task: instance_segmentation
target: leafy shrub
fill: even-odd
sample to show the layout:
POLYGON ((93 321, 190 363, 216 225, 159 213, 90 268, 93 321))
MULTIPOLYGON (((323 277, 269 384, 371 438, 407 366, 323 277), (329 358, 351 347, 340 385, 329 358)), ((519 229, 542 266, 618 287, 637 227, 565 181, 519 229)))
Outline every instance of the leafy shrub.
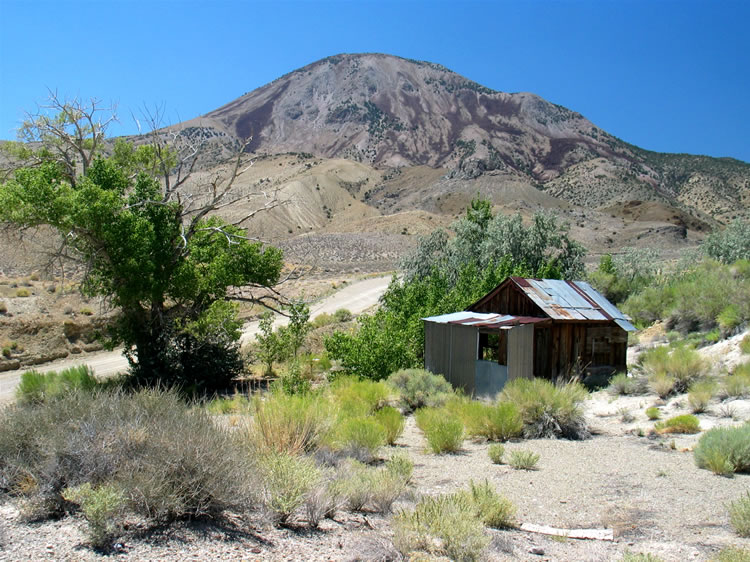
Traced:
POLYGON ((335 432, 334 440, 336 449, 343 451, 349 456, 363 462, 370 462, 375 456, 379 448, 386 443, 386 429, 373 418, 365 417, 347 418, 339 424, 335 432))
POLYGON ((705 254, 724 263, 729 264, 741 259, 747 259, 750 254, 750 223, 739 219, 735 219, 722 230, 714 230, 704 241, 701 248, 705 254))
POLYGON ((661 414, 659 408, 654 406, 653 406, 646 409, 645 412, 649 420, 655 420, 659 419, 661 414))
POLYGON ((653 391, 663 398, 674 392, 681 393, 686 391, 692 382, 698 379, 705 370, 705 362, 695 350, 685 345, 678 345, 677 347, 671 348, 663 346, 644 352, 639 360, 645 370, 649 375, 649 382, 653 391))
POLYGON ((79 505, 88 525, 88 534, 92 545, 96 548, 104 548, 110 545, 119 532, 119 518, 125 506, 125 497, 121 489, 115 486, 107 484, 94 488, 87 482, 79 486, 63 490, 62 495, 65 500, 79 505))
POLYGON ((456 495, 465 497, 469 504, 474 507, 476 515, 483 524, 489 527, 500 529, 513 527, 516 510, 515 506, 511 501, 497 493, 487 480, 480 484, 475 484, 473 480, 469 484, 469 489, 457 492, 456 495))
POLYGON ((16 290, 15 295, 16 297, 25 298, 30 296, 31 294, 29 290, 25 288, 20 288, 16 290))
POLYGON ((76 367, 72 367, 59 372, 52 371, 45 373, 40 373, 36 371, 28 371, 22 374, 20 383, 16 390, 16 396, 19 402, 26 404, 31 403, 40 403, 50 399, 58 398, 64 394, 75 390, 90 391, 94 390, 98 384, 89 366, 82 365, 76 367))
POLYGON ((750 472, 750 424, 745 424, 737 427, 725 428, 713 428, 701 436, 694 450, 694 459, 698 467, 712 470, 715 474, 727 475, 737 472, 750 472))
POLYGON ((404 369, 394 373, 388 378, 388 382, 399 391, 404 409, 408 411, 414 411, 425 406, 435 407, 442 405, 453 392, 452 386, 442 376, 433 374, 423 369, 404 369))
POLYGON ((388 445, 393 445, 403 432, 405 424, 405 420, 402 414, 396 409, 390 406, 387 406, 375 412, 374 416, 375 420, 382 426, 385 432, 385 443, 388 445))
POLYGON ((339 323, 349 322, 354 318, 353 314, 347 309, 337 309, 333 315, 335 321, 339 323))
POLYGON ((519 470, 534 470, 539 459, 540 455, 528 450, 515 450, 510 453, 508 464, 513 468, 519 470))
POLYGON ((729 509, 730 522, 736 533, 742 537, 750 537, 750 492, 746 492, 745 495, 730 504, 729 509))
POLYGON ((457 452, 461 448, 464 438, 464 428, 463 424, 459 418, 445 409, 427 408, 422 408, 416 412, 415 417, 417 425, 424 433, 431 451, 436 454, 449 453, 457 452))
POLYGON ((327 326, 336 322, 335 318, 331 314, 325 313, 321 313, 312 320, 311 325, 315 329, 327 326))
POLYGON ((174 391, 147 390, 131 394, 104 391, 90 392, 72 391, 51 402, 6 407, 0 414, 0 490, 21 494, 31 499, 39 518, 60 512, 64 505, 61 491, 88 483, 96 490, 103 485, 112 485, 123 491, 128 509, 153 520, 166 521, 181 517, 211 515, 229 508, 245 509, 250 501, 248 474, 252 474, 247 453, 228 431, 215 424, 205 410, 186 405, 174 391))
POLYGON ((524 424, 523 435, 527 438, 560 437, 571 439, 583 439, 590 436, 583 412, 582 402, 588 397, 588 393, 583 386, 577 383, 569 383, 557 386, 547 380, 538 378, 529 379, 519 378, 506 384, 499 398, 500 402, 510 402, 518 407, 524 424))
POLYGON ((518 408, 514 403, 502 402, 490 405, 464 397, 457 397, 449 400, 446 404, 446 408, 457 415, 462 421, 469 436, 483 438, 493 441, 504 441, 520 435, 523 429, 523 422, 518 408))
POLYGON ((657 433, 669 433, 690 434, 700 432, 699 422, 698 418, 689 414, 685 415, 678 415, 663 421, 664 422, 658 422, 653 426, 657 433))
POLYGON ((502 464, 505 450, 504 445, 497 443, 490 445, 488 449, 488 454, 491 460, 495 464, 502 464))
POLYGON ((304 503, 307 495, 320 480, 322 476, 314 461, 308 457, 291 454, 287 452, 272 452, 263 457, 259 462, 263 492, 263 502, 265 510, 273 522, 279 524, 285 524, 304 503))
POLYGON ((618 373, 611 378, 608 389, 609 393, 615 396, 622 395, 638 395, 643 394, 645 390, 642 378, 630 376, 626 373, 618 373))
POLYGON ((296 454, 315 451, 329 435, 334 423, 334 416, 330 403, 318 395, 314 394, 290 395, 283 393, 271 393, 264 398, 256 398, 253 408, 255 412, 249 431, 250 440, 260 452, 276 451, 296 454))
POLYGON ((297 358, 292 358, 288 363, 286 369, 281 376, 274 384, 279 385, 278 390, 289 395, 305 394, 311 391, 311 383, 305 376, 302 371, 302 366, 297 358))
POLYGON ((688 402, 693 413, 701 413, 705 411, 716 389, 716 382, 712 379, 704 379, 692 383, 689 389, 688 398, 688 402))
POLYGON ((394 517, 392 523, 394 532, 393 541, 397 550, 406 557, 413 552, 425 552, 433 556, 444 556, 452 560, 471 561, 481 560, 491 538, 485 533, 484 526, 477 516, 475 508, 464 495, 451 494, 433 497, 424 497, 418 502, 413 511, 400 511, 394 517))

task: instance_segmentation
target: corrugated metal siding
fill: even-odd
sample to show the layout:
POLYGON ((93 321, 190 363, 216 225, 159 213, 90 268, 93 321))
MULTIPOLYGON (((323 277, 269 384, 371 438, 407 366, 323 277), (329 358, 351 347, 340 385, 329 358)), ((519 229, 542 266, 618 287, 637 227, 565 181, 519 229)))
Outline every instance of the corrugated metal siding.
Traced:
POLYGON ((469 396, 475 393, 475 365, 477 358, 478 334, 476 328, 468 326, 454 325, 449 326, 451 337, 451 368, 450 381, 455 387, 463 389, 469 396))
POLYGON ((508 335, 508 380, 512 380, 519 377, 528 378, 533 378, 533 367, 534 363, 533 354, 534 340, 533 342, 534 325, 524 325, 513 328, 508 335))

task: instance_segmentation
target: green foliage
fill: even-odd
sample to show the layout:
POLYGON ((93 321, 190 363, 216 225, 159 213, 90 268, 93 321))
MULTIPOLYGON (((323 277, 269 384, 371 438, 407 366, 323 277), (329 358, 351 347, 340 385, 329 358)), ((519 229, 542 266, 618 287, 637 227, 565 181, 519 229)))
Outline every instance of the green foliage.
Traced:
POLYGON ((405 272, 403 281, 395 278, 382 298, 380 308, 374 315, 358 317, 358 329, 351 333, 337 332, 325 340, 326 348, 332 357, 340 360, 343 368, 350 373, 369 378, 381 379, 400 369, 417 367, 421 364, 424 351, 424 326, 421 318, 462 310, 512 275, 558 278, 562 276, 576 278, 582 276, 582 247, 568 238, 566 229, 553 215, 535 214, 529 227, 525 227, 519 214, 511 218, 500 214, 493 217, 487 212, 489 202, 474 201, 466 217, 451 225, 457 236, 450 239, 445 231, 438 230, 420 241, 418 248, 403 263, 405 272))
POLYGON ((270 518, 274 523, 281 524, 287 523, 294 513, 304 504, 306 496, 314 486, 318 483, 322 476, 314 461, 307 457, 286 452, 272 452, 262 458, 259 463, 263 493, 263 505, 270 518))
POLYGON ((309 321, 310 312, 307 304, 300 301, 291 303, 288 307, 289 317, 289 325, 279 328, 279 337, 282 343, 282 347, 286 358, 296 359, 300 349, 303 345, 306 338, 311 328, 309 321))
POLYGON ((476 515, 482 523, 486 526, 499 529, 510 528, 514 526, 514 519, 516 511, 515 505, 506 498, 500 495, 485 478, 483 483, 479 484, 475 484, 473 480, 469 482, 469 489, 457 492, 456 495, 465 497, 468 503, 474 507, 476 515))
POLYGON ((703 252, 710 257, 726 264, 730 264, 738 260, 750 260, 750 222, 737 219, 732 222, 723 230, 716 230, 709 235, 704 241, 702 247, 703 252))
POLYGON ((404 483, 408 484, 411 480, 414 468, 414 463, 408 455, 404 453, 397 453, 393 455, 386 461, 385 466, 387 471, 401 479, 404 483))
POLYGON ((582 403, 589 395, 584 386, 577 383, 569 383, 558 386, 545 379, 534 378, 532 379, 518 378, 506 384, 499 398, 499 402, 509 402, 518 406, 523 422, 523 433, 526 438, 561 437, 569 439, 584 439, 590 435, 583 412, 582 403))
POLYGON ((589 275, 589 280, 594 287, 613 303, 618 304, 626 300, 629 296, 642 290, 653 283, 656 277, 656 254, 652 249, 642 248, 625 248, 622 253, 614 257, 610 254, 606 254, 601 257, 598 269, 589 275))
POLYGON ((491 460, 495 464, 503 464, 503 457, 505 450, 504 446, 498 443, 494 443, 489 446, 488 450, 488 454, 491 460))
POLYGON ((23 298, 29 297, 31 294, 29 290, 25 288, 20 288, 16 290, 15 295, 16 297, 23 298))
POLYGON ((118 518, 125 506, 126 499, 122 491, 118 487, 107 484, 94 488, 87 482, 79 486, 72 488, 67 488, 62 491, 62 496, 65 500, 79 505, 88 525, 88 534, 92 544, 96 548, 104 548, 110 545, 113 539, 117 536, 119 529, 118 518))
POLYGON ((738 427, 722 428, 713 428, 701 436, 694 450, 694 459, 698 467, 712 470, 715 474, 729 475, 735 472, 745 473, 750 471, 750 424, 744 424, 738 427))
POLYGON ((57 398, 68 392, 79 390, 86 391, 93 391, 99 384, 95 378, 91 369, 87 365, 75 366, 59 372, 52 371, 43 373, 32 370, 21 374, 21 380, 16 390, 16 397, 19 402, 24 404, 35 403, 40 403, 57 398))
POLYGON ((742 537, 750 537, 750 492, 746 492, 745 495, 730 504, 729 509, 730 523, 737 534, 742 537))
POLYGON ((673 393, 675 388, 675 379, 663 372, 658 372, 648 377, 648 384, 650 389, 662 399, 665 399, 673 393))
POLYGON ((444 408, 432 408, 426 407, 416 411, 415 416, 417 425, 426 437, 430 449, 434 454, 453 453, 461 449, 464 438, 464 427, 459 417, 444 408))
POLYGON ((87 274, 80 287, 85 295, 104 297, 121 311, 108 337, 111 345, 124 345, 136 383, 150 385, 176 385, 193 392, 209 393, 222 388, 241 367, 236 347, 240 327, 235 308, 225 301, 229 288, 249 285, 270 286, 278 281, 282 264, 281 251, 247 239, 244 231, 208 213, 225 200, 233 181, 214 187, 215 198, 209 198, 204 207, 186 209, 177 194, 185 192, 172 186, 170 173, 179 162, 175 152, 160 144, 134 147, 120 140, 108 158, 101 153, 105 131, 98 121, 96 105, 86 107, 77 102, 65 103, 53 98, 53 105, 60 112, 57 118, 42 114, 22 127, 23 138, 40 142, 29 154, 29 166, 17 169, 11 179, 0 186, 0 220, 21 228, 47 226, 60 233, 66 239, 66 251, 87 265, 87 274))
POLYGON ((407 411, 413 411, 425 406, 437 407, 443 404, 453 393, 453 388, 442 376, 433 374, 423 369, 402 369, 392 374, 388 379, 388 383, 399 391, 402 407, 407 411))
POLYGON ((649 420, 656 420, 660 418, 661 413, 658 407, 653 406, 646 409, 645 412, 649 420))
POLYGON ((250 502, 250 460, 246 451, 227 430, 216 424, 202 408, 191 408, 174 392, 149 390, 130 394, 103 391, 91 392, 71 391, 52 401, 36 404, 9 406, 0 413, 0 491, 23 495, 33 504, 38 518, 61 513, 64 508, 63 490, 89 483, 95 490, 102 486, 112 486, 122 491, 128 510, 154 521, 168 521, 176 518, 215 515, 226 509, 246 509, 250 502))
POLYGON ((383 427, 385 434, 385 443, 388 445, 394 445, 398 438, 402 435, 405 424, 405 420, 402 414, 396 409, 390 406, 386 406, 375 412, 374 417, 377 422, 383 427))
POLYGON ((649 375, 649 383, 651 387, 660 397, 664 398, 670 394, 686 392, 690 385, 702 375, 706 368, 705 362, 695 350, 685 345, 677 345, 673 347, 663 346, 650 349, 642 354, 638 361, 649 375))
POLYGON ((298 360, 295 358, 289 361, 286 370, 277 382, 281 391, 289 395, 296 394, 303 394, 311 391, 311 385, 309 380, 303 376, 302 368, 298 360))
POLYGON ((654 426, 655 431, 658 433, 669 433, 690 434, 700 432, 700 424, 698 418, 690 414, 685 414, 672 417, 661 422, 657 422, 654 426))
POLYGON ((508 402, 501 402, 491 405, 464 397, 456 397, 449 400, 446 404, 446 408, 458 416, 464 425, 467 435, 471 437, 478 437, 493 441, 504 441, 521 435, 523 428, 523 423, 518 406, 508 402))
POLYGON ((623 555, 621 562, 662 562, 661 558, 655 555, 648 553, 633 553, 627 550, 623 555))
POLYGON ((528 450, 512 450, 508 460, 508 465, 517 470, 535 470, 540 457, 540 455, 528 450))
POLYGON ((352 320, 355 316, 347 309, 337 309, 334 313, 333 317, 336 322, 341 323, 348 322, 352 320))
POLYGON ((340 377, 331 384, 329 391, 335 401, 340 412, 348 415, 365 416, 386 405, 393 394, 391 389, 384 382, 367 380, 354 377, 340 377))
POLYGON ((279 334, 273 328, 274 315, 271 311, 267 311, 261 317, 259 324, 259 330, 255 335, 256 343, 255 350, 255 354, 264 366, 264 374, 270 377, 273 373, 273 366, 275 362, 281 359, 283 347, 279 334))
POLYGON ((293 395, 277 392, 268 394, 263 398, 256 398, 254 405, 254 414, 248 435, 250 441, 258 451, 297 454, 315 451, 329 436, 334 424, 335 416, 331 404, 322 397, 314 393, 293 395))
POLYGON ((397 550, 406 557, 413 552, 424 552, 434 556, 444 556, 452 560, 469 562, 483 559, 483 555, 490 541, 490 537, 485 533, 484 526, 477 516, 475 507, 465 495, 452 494, 433 497, 424 497, 418 502, 413 511, 400 511, 394 516, 392 524, 394 532, 393 542, 397 550))
POLYGON ((750 362, 745 363, 737 366, 732 374, 728 375, 723 382, 723 391, 726 396, 734 398, 741 398, 750 395, 750 362))
POLYGON ((245 395, 237 392, 230 397, 215 397, 205 404, 206 409, 209 413, 221 415, 230 414, 237 414, 250 413, 252 410, 252 401, 245 395))

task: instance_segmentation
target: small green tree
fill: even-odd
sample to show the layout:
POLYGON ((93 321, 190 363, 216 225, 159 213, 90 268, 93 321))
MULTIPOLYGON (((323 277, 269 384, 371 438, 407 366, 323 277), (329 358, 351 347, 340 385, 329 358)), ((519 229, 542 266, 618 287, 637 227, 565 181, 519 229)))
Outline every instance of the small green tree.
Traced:
POLYGON ((306 338, 312 327, 309 321, 310 317, 310 312, 309 307, 305 302, 297 301, 292 303, 288 306, 289 316, 289 324, 280 329, 280 338, 284 349, 284 353, 286 357, 296 360, 300 349, 304 344, 306 338))
MULTIPOLYGON (((241 172, 242 154, 224 168, 206 185, 195 182, 190 174, 195 164, 196 147, 190 145, 188 157, 164 144, 163 137, 154 133, 150 143, 136 147, 120 140, 112 146, 110 157, 104 153, 106 124, 96 103, 64 102, 52 96, 50 109, 30 117, 21 130, 21 140, 35 143, 12 145, 15 161, 20 164, 0 187, 0 221, 25 229, 46 225, 59 232, 60 250, 57 257, 76 260, 86 271, 81 288, 85 295, 105 297, 119 312, 109 340, 112 345, 123 344, 136 382, 172 384, 198 392, 211 392, 225 385, 241 367, 237 343, 240 334, 235 307, 227 299, 258 300, 243 296, 240 288, 248 286, 269 287, 278 281, 282 263, 281 250, 249 240, 239 225, 256 212, 252 211, 230 224, 215 216, 215 211, 241 200, 259 201, 257 193, 234 195, 233 186, 241 172)), ((263 200, 257 210, 273 209, 277 200, 263 200)))
POLYGON ((273 326, 274 314, 268 311, 261 316, 259 324, 259 331, 255 336, 257 344, 255 354, 264 366, 264 373, 267 377, 273 374, 273 366, 275 362, 281 358, 283 346, 278 331, 274 331, 273 326))

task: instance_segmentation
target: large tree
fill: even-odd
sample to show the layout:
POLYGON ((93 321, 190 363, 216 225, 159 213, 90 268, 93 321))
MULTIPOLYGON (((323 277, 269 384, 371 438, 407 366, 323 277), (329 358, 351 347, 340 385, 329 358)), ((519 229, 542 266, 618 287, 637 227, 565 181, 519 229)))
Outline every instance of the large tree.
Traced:
POLYGON ((18 165, 0 187, 0 220, 22 229, 46 225, 58 231, 60 244, 58 255, 82 263, 85 273, 81 287, 86 295, 103 297, 120 312, 110 335, 111 344, 124 344, 134 378, 143 383, 177 384, 196 392, 212 391, 222 386, 240 369, 238 342, 240 325, 233 300, 260 300, 274 297, 272 290, 259 295, 255 289, 272 287, 278 282, 282 266, 282 251, 248 238, 240 225, 258 211, 271 209, 279 203, 274 194, 235 193, 235 183, 248 163, 243 153, 201 185, 192 178, 198 148, 187 143, 178 148, 168 145, 168 133, 153 133, 149 142, 135 146, 124 141, 108 142, 105 135, 110 116, 94 102, 62 101, 52 96, 50 106, 31 116, 20 130, 20 143, 9 146, 18 165), (217 210, 249 199, 256 205, 231 225, 217 216, 217 210))

